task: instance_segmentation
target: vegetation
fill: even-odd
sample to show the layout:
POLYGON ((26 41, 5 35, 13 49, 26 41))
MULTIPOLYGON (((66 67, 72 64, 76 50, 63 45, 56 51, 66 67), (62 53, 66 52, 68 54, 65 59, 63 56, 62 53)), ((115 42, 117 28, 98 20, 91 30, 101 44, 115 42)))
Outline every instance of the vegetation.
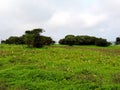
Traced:
POLYGON ((36 29, 30 30, 25 31, 25 34, 19 37, 13 36, 9 37, 7 40, 3 41, 2 42, 2 43, 9 44, 14 44, 18 45, 21 44, 25 44, 29 47, 34 47, 39 48, 44 46, 45 45, 50 45, 54 43, 55 43, 52 39, 51 37, 44 36, 40 35, 43 31, 43 29, 38 29, 40 28, 36 29))
MULTIPOLYGON (((2 41, 2 43, 7 44, 14 44, 18 45, 25 44, 29 47, 33 47, 40 48, 44 46, 45 45, 50 45, 55 43, 55 41, 53 41, 51 37, 43 36, 41 34, 43 31, 43 29, 39 29, 40 28, 36 29, 30 30, 25 31, 25 34, 19 37, 15 36, 12 36, 7 39, 4 41, 2 41)), ((106 40, 106 39, 94 37, 93 36, 81 35, 83 36, 77 35, 79 36, 70 35, 66 35, 65 38, 59 40, 59 43, 63 45, 67 45, 71 46, 76 45, 90 45, 103 46, 105 47, 111 45, 111 43, 106 40)), ((116 44, 119 44, 120 40, 119 42, 119 38, 116 39, 116 44)))
POLYGON ((106 39, 94 37, 92 36, 78 36, 70 35, 66 35, 68 36, 64 36, 66 37, 62 39, 59 41, 60 44, 72 46, 73 45, 91 45, 104 46, 109 46, 111 43, 106 40, 106 39))
POLYGON ((100 46, 108 46, 112 44, 109 42, 106 41, 108 40, 100 38, 95 41, 95 45, 100 46))
POLYGON ((120 37, 117 37, 116 40, 115 44, 116 42, 116 45, 119 45, 120 43, 120 37))
MULTIPOLYGON (((118 46, 110 46, 111 43, 106 40, 106 39, 94 37, 93 36, 81 35, 83 36, 77 35, 79 36, 69 35, 66 36, 58 42, 63 45, 56 45, 48 46, 55 43, 52 39, 51 37, 43 36, 40 34, 44 32, 43 29, 38 28, 38 29, 29 30, 25 31, 25 34, 19 37, 17 36, 12 36, 5 40, 0 45, 0 90, 119 90, 120 88, 120 59, 119 61, 120 55, 119 56, 120 51, 120 47, 118 46), (34 48, 26 48, 26 46, 31 47, 36 47, 34 48), (96 47, 98 46, 103 46, 101 47, 96 47), (65 46, 68 45, 70 46, 65 46), (72 46, 74 47, 69 47, 72 46)), ((118 36, 116 39, 116 44, 120 44, 120 39, 118 36)))
POLYGON ((23 41, 23 37, 11 36, 9 38, 4 41, 5 40, 1 41, 1 43, 10 44, 14 44, 18 45, 21 44, 25 44, 24 39, 23 41))
POLYGON ((51 47, 46 46, 40 49, 38 48, 26 48, 26 46, 22 45, 9 45, 3 44, 1 45, 0 46, 0 90, 120 90, 120 47, 118 46, 103 47, 91 46, 72 46, 74 47, 57 45, 49 46, 51 47))

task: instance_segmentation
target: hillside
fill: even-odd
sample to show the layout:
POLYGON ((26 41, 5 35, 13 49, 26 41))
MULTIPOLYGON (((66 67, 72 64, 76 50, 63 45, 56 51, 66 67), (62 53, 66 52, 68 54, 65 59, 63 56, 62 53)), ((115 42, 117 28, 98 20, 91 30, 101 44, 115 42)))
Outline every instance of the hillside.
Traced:
POLYGON ((120 47, 118 46, 103 47, 91 46, 75 46, 69 47, 71 46, 66 46, 56 45, 44 47, 42 49, 26 48, 26 46, 8 45, 3 45, 0 45, 0 90, 107 90, 120 90, 120 47))

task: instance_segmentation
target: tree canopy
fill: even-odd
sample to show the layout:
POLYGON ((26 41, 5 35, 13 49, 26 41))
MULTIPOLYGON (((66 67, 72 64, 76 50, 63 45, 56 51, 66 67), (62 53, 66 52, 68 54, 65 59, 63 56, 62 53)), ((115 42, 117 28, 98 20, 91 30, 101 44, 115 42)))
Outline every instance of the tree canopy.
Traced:
POLYGON ((65 45, 71 45, 69 46, 76 45, 91 45, 104 46, 109 46, 110 44, 106 39, 94 37, 93 36, 81 35, 83 36, 78 35, 78 36, 71 35, 67 35, 66 37, 65 35, 65 38, 59 40, 59 43, 65 45))
POLYGON ((117 37, 116 40, 115 44, 116 42, 116 45, 119 45, 120 43, 120 37, 117 37))

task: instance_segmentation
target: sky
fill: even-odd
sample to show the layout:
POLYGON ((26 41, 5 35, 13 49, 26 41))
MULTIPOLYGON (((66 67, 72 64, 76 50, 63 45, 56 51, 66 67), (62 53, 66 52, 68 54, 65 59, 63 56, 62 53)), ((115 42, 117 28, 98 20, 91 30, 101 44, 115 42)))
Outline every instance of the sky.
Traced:
POLYGON ((120 0, 0 0, 0 40, 2 40, 6 39, 11 36, 19 36, 23 35, 26 30, 31 30, 37 28, 41 28, 45 30, 45 31, 42 35, 50 36, 51 37, 56 41, 57 41, 62 38, 69 34, 78 35, 87 35, 105 38, 109 41, 115 41, 116 37, 120 37, 120 9, 119 11, 120 5, 120 0))

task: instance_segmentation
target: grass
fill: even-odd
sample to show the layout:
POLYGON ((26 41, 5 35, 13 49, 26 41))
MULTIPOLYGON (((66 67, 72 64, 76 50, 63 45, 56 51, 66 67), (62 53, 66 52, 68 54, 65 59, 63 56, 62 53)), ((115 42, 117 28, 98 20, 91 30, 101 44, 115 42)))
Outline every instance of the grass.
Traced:
POLYGON ((39 49, 29 48, 24 47, 26 46, 8 45, 4 45, 4 44, 0 46, 0 90, 120 90, 120 46, 101 47, 93 46, 72 46, 74 47, 67 46, 55 45, 39 49))

